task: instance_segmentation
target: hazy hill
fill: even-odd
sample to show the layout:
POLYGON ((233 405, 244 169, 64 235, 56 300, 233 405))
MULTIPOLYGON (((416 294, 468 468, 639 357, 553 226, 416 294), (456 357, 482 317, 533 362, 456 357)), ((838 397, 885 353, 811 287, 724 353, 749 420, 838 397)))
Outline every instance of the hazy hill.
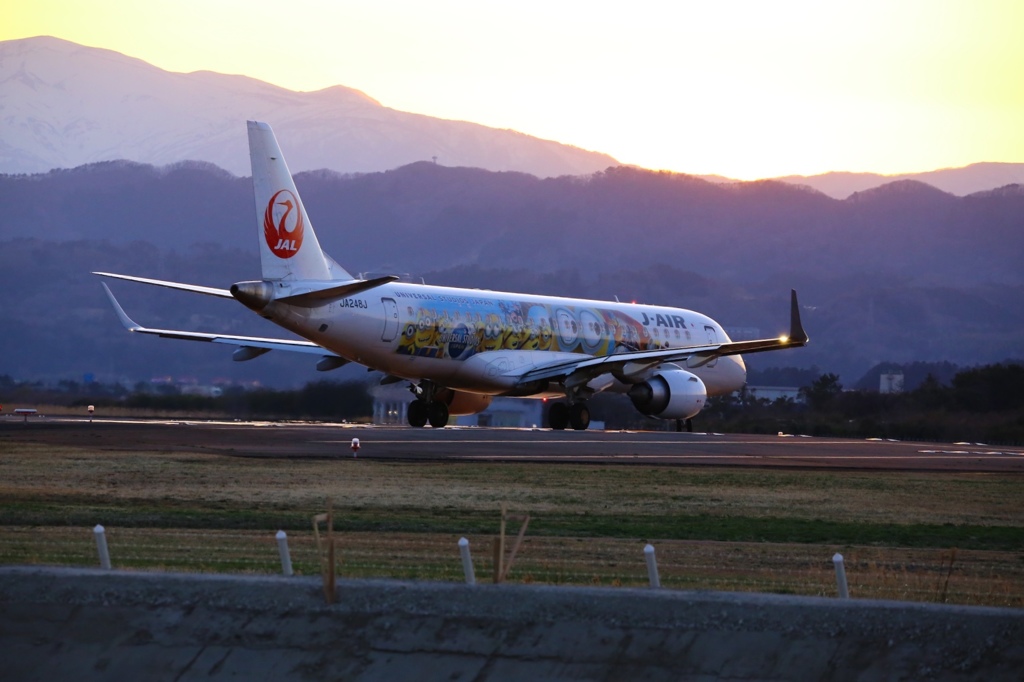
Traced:
POLYGON ((107 160, 125 159, 160 165, 186 160, 208 161, 238 175, 250 173, 244 121, 255 118, 270 121, 286 146, 292 171, 326 168, 341 172, 382 170, 436 157, 442 165, 525 171, 542 177, 588 173, 617 163, 611 157, 510 131, 396 111, 356 90, 337 86, 314 92, 295 92, 246 77, 207 72, 173 73, 113 51, 86 47, 47 36, 0 42, 0 108, 4 113, 0 136, 0 173, 31 173, 107 160))
POLYGON ((844 199, 856 192, 860 192, 901 180, 919 181, 951 194, 962 196, 1014 184, 1024 184, 1024 163, 1005 163, 986 162, 973 164, 960 168, 949 168, 926 172, 889 175, 870 173, 833 172, 812 176, 783 176, 775 179, 791 184, 808 186, 834 198, 844 199))
MULTIPOLYGON (((756 365, 812 365, 842 374, 850 385, 877 362, 950 361, 964 366, 1019 357, 1024 346, 1024 190, 1019 186, 959 198, 914 181, 894 183, 838 201, 814 191, 774 181, 720 186, 689 176, 615 167, 588 177, 542 178, 420 163, 387 172, 345 176, 323 171, 298 175, 297 182, 322 245, 350 271, 413 273, 437 284, 628 300, 696 308, 733 327, 757 327, 763 336, 785 332, 788 288, 798 289, 812 343, 808 348, 749 359, 756 365)), ((160 374, 257 379, 276 385, 296 385, 318 377, 309 358, 272 353, 249 363, 231 363, 229 348, 137 337, 122 330, 91 271, 99 269, 218 286, 259 276, 251 183, 208 165, 184 164, 162 169, 125 162, 112 162, 30 176, 0 176, 0 330, 0 371, 23 378, 96 376, 138 379, 160 374)), ((282 333, 235 303, 120 282, 112 284, 130 314, 150 326, 271 335, 282 333)))

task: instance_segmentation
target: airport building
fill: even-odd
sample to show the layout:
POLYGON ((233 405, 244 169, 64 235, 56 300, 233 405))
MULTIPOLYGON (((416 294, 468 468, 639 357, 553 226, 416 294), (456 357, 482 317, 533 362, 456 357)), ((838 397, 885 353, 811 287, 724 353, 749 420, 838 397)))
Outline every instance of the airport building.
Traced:
POLYGON ((798 387, 776 386, 752 386, 748 385, 746 388, 747 395, 759 400, 767 400, 773 402, 781 398, 789 399, 800 403, 804 402, 803 398, 798 387))
MULTIPOLYGON (((449 425, 469 426, 516 427, 543 427, 543 411, 546 403, 540 400, 495 397, 489 408, 478 414, 459 416, 453 416, 449 421, 449 425)), ((373 412, 372 423, 376 425, 407 425, 408 405, 415 399, 404 382, 383 386, 377 385, 370 388, 369 392, 373 400, 373 412)))

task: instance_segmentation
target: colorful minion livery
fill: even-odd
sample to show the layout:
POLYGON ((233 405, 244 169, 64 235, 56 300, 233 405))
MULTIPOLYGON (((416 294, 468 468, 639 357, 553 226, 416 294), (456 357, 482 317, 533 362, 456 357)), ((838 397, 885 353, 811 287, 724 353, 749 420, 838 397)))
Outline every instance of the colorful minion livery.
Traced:
POLYGON ((250 120, 248 130, 255 202, 255 220, 262 265, 262 279, 235 283, 225 289, 108 273, 98 275, 237 300, 263 317, 300 336, 301 341, 146 328, 130 319, 103 283, 121 323, 131 332, 234 346, 233 360, 247 361, 274 350, 318 355, 317 369, 325 371, 353 362, 384 373, 384 382, 406 381, 415 397, 407 412, 410 426, 443 428, 451 415, 472 414, 486 409, 494 395, 553 399, 547 420, 553 429, 586 429, 590 420, 587 400, 600 391, 626 393, 637 410, 646 415, 688 423, 704 406, 707 397, 735 392, 745 384, 746 372, 741 355, 797 347, 807 344, 795 291, 790 296, 788 333, 775 338, 733 342, 717 322, 698 312, 676 308, 432 286, 400 282, 398 277, 355 278, 322 250, 270 125, 250 120))

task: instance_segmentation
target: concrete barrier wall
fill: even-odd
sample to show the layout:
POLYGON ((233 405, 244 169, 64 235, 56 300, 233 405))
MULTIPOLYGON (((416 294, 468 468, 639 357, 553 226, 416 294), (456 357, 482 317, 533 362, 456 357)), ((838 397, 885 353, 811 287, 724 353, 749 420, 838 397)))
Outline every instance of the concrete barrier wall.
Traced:
POLYGON ((709 679, 757 680, 932 679, 1020 680, 1024 674, 1024 610, 769 595, 612 588, 578 588, 519 585, 483 585, 390 581, 338 581, 339 603, 326 605, 319 578, 144 573, 39 567, 0 567, 0 679, 7 680, 328 680, 652 680, 709 679))

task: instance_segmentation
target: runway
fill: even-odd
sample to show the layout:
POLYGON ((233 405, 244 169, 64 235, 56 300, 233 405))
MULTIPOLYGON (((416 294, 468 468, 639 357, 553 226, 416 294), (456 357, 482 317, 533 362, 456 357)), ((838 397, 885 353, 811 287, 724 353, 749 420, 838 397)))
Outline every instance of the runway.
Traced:
POLYGON ((658 432, 562 431, 502 428, 454 427, 440 429, 313 423, 133 420, 38 417, 25 422, 20 419, 0 419, 0 446, 20 442, 113 450, 195 452, 237 457, 334 459, 354 456, 350 448, 353 437, 360 440, 358 457, 383 460, 435 462, 487 462, 592 463, 597 464, 929 471, 961 471, 1024 473, 1024 447, 994 447, 975 443, 938 444, 881 440, 857 440, 807 437, 798 434, 762 435, 658 432))

